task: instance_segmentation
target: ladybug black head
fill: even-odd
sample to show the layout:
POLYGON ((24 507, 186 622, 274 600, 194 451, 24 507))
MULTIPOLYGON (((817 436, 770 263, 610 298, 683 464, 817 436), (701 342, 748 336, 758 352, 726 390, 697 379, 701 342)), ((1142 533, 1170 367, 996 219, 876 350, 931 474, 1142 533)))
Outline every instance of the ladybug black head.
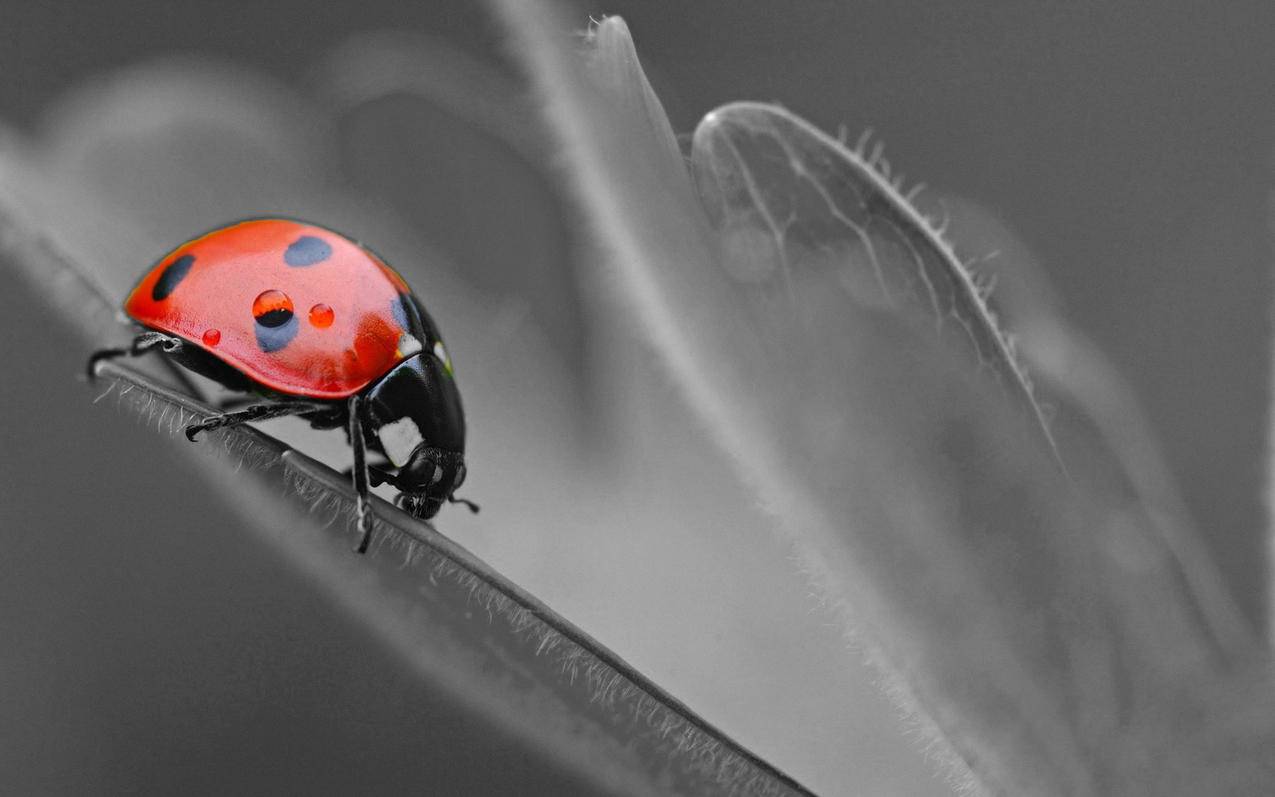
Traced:
POLYGON ((392 483, 401 491, 399 504, 416 517, 431 518, 464 481, 466 473, 464 461, 465 428, 459 394, 450 371, 436 353, 425 351, 400 363, 367 391, 362 402, 365 429, 369 432, 369 444, 383 453, 399 469, 392 483))
POLYGON ((419 518, 428 519, 437 514, 441 507, 464 482, 466 471, 462 454, 423 446, 417 450, 408 465, 400 469, 396 484, 401 491, 399 503, 406 511, 419 518))

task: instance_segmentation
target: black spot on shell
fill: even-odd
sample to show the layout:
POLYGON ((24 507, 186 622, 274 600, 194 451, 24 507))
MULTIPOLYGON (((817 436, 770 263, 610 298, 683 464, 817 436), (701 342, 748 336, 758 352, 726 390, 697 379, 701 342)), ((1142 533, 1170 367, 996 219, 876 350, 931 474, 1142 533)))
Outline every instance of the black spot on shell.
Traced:
POLYGON ((275 308, 254 318, 259 325, 269 328, 274 328, 281 327, 289 321, 293 319, 294 315, 293 311, 286 308, 275 308))
POLYGON ((332 248, 327 242, 317 237, 305 235, 300 237, 285 249, 284 260, 289 266, 298 267, 310 266, 328 259, 332 253, 332 248))
POLYGON ((287 346, 296 336, 300 325, 298 320, 290 311, 272 311, 259 318, 254 326, 258 346, 264 353, 272 353, 280 350, 287 346), (278 325, 268 326, 262 323, 262 319, 273 316, 276 312, 287 315, 278 325))
POLYGON ((151 294, 154 301, 162 301, 168 297, 189 272, 195 260, 193 255, 187 254, 178 258, 167 265, 154 285, 151 294))

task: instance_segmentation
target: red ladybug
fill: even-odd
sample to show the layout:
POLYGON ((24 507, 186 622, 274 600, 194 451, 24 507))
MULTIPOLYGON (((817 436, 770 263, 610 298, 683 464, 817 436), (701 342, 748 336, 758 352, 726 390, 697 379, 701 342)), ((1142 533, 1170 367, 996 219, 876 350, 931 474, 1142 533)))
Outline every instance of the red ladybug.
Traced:
POLYGON ((358 497, 359 553, 367 550, 372 524, 367 508, 369 484, 389 483, 401 491, 396 502, 415 517, 433 518, 444 501, 470 503, 453 495, 467 476, 464 462, 465 422, 451 363, 434 322, 400 276, 370 250, 328 228, 286 218, 258 218, 215 229, 174 249, 144 276, 125 301, 124 311, 144 329, 128 347, 99 350, 89 360, 90 377, 101 360, 153 351, 232 390, 254 395, 259 400, 239 411, 221 413, 184 429, 190 441, 201 431, 289 415, 307 419, 315 429, 346 428, 354 454, 353 480, 358 497), (370 466, 365 459, 368 448, 385 456, 390 467, 370 466))

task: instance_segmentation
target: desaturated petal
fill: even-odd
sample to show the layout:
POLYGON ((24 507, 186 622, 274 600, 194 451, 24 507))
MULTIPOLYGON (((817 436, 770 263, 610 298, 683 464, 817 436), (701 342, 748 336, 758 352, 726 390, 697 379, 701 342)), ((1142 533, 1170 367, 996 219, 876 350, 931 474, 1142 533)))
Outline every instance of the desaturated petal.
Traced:
POLYGON ((533 164, 539 164, 545 155, 543 142, 532 127, 531 109, 526 107, 525 96, 504 76, 443 38, 398 30, 381 30, 355 34, 328 53, 315 72, 315 80, 324 96, 330 99, 335 115, 351 112, 369 103, 399 94, 419 98, 467 121, 475 128, 498 139, 533 164))
POLYGON ((178 159, 198 160, 212 177, 221 161, 216 143, 224 139, 234 149, 258 154, 258 166, 273 164, 272 169, 296 174, 312 170, 326 149, 331 119, 293 91, 263 73, 245 67, 211 59, 169 57, 145 61, 130 67, 101 74, 71 89, 46 111, 43 125, 45 145, 58 156, 61 167, 103 180, 121 180, 127 169, 158 170, 178 159), (159 147, 148 162, 128 145, 139 138, 159 147), (124 156, 121 162, 110 162, 111 155, 124 156))
POLYGON ((579 292, 575 284, 560 194, 546 173, 548 146, 526 95, 514 78, 444 39, 398 30, 359 32, 327 53, 313 75, 320 101, 339 119, 341 167, 351 186, 391 203, 399 215, 458 269, 473 288, 526 304, 531 320, 549 336, 551 347, 578 373, 586 341, 581 333, 579 292))
POLYGON ((1027 245, 988 209, 958 197, 947 197, 941 202, 951 221, 952 237, 965 252, 984 254, 978 268, 984 279, 995 284, 997 305, 1015 334, 1017 348, 1051 405, 1050 417, 1065 460, 1085 464, 1071 473, 1090 495, 1129 518, 1137 518, 1149 550, 1170 552, 1162 563, 1173 572, 1166 577, 1183 581, 1219 646, 1228 657, 1241 659, 1252 654, 1256 640, 1209 553, 1178 491, 1150 424, 1132 389, 1096 344, 1068 321, 1040 263, 1027 245))

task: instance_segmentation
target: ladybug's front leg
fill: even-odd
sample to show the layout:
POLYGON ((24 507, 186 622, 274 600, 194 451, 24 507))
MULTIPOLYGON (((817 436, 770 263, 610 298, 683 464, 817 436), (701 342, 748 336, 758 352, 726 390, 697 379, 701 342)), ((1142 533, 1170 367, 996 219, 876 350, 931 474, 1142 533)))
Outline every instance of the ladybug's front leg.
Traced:
POLYGON ((365 553, 369 547, 372 530, 372 520, 369 509, 369 474, 366 459, 366 446, 362 428, 362 421, 359 404, 359 395, 354 395, 349 398, 349 434, 354 459, 352 472, 353 484, 356 494, 356 508, 357 528, 360 535, 360 541, 356 550, 360 554, 365 553))

